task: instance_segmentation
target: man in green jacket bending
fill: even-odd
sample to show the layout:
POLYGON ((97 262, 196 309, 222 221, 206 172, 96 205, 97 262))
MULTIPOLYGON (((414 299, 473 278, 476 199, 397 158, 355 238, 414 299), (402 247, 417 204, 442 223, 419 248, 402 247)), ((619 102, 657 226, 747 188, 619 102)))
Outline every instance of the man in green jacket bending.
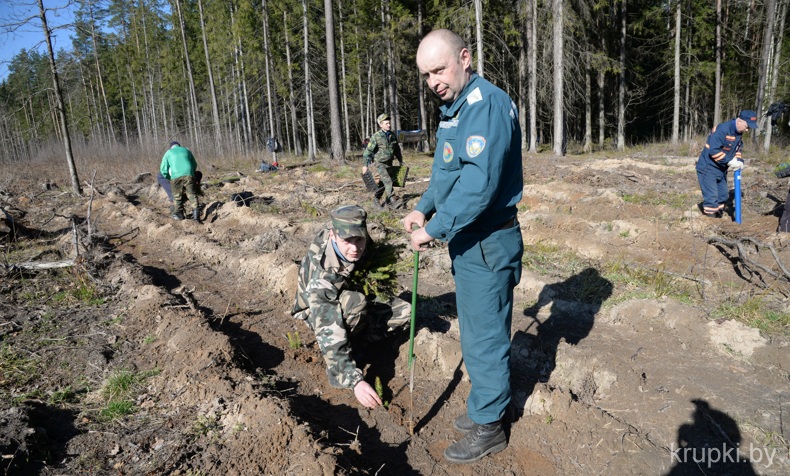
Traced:
POLYGON ((164 178, 171 181, 174 200, 174 211, 171 217, 176 220, 185 219, 184 206, 185 195, 193 207, 192 218, 199 222, 200 208, 198 197, 199 191, 195 177, 197 166, 196 161, 190 150, 173 140, 169 149, 164 155, 161 162, 160 171, 164 178))

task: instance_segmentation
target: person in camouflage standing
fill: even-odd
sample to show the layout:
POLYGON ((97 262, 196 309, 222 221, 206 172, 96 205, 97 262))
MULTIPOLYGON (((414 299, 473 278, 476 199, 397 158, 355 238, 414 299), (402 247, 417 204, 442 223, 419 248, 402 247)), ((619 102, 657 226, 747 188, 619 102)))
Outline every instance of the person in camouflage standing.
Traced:
POLYGON ((410 322, 411 305, 395 296, 386 302, 364 294, 349 282, 350 275, 373 250, 374 245, 367 232, 365 210, 356 205, 345 205, 331 211, 331 227, 321 231, 310 246, 299 268, 296 298, 291 312, 292 316, 304 320, 315 333, 317 342, 326 364, 326 373, 332 387, 353 389, 355 397, 365 407, 374 408, 383 403, 375 391, 364 379, 362 371, 357 366, 351 355, 350 337, 359 337, 362 342, 375 342, 387 336, 387 332, 403 327, 410 322))
POLYGON ((199 193, 199 185, 195 178, 197 166, 196 161, 190 150, 173 140, 168 151, 163 156, 160 167, 160 172, 165 179, 171 181, 174 201, 174 211, 171 216, 174 220, 181 220, 185 218, 184 209, 184 194, 193 206, 193 219, 199 222, 200 206, 198 198, 199 193))
POLYGON ((362 174, 366 172, 371 165, 373 169, 379 175, 384 187, 384 200, 382 205, 396 205, 393 196, 393 181, 388 171, 388 167, 393 165, 393 159, 398 160, 399 165, 403 165, 401 150, 396 136, 391 130, 391 123, 389 115, 385 113, 378 116, 377 121, 381 129, 371 136, 368 144, 363 153, 365 160, 365 165, 362 170, 362 174))

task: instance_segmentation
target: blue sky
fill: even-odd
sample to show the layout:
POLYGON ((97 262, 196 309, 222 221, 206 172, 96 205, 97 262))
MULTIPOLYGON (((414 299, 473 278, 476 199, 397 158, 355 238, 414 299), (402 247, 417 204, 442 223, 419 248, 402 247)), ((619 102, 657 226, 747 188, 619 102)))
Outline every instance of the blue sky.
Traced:
MULTIPOLYGON (((0 0, 0 34, 0 82, 8 76, 8 65, 11 59, 23 49, 36 49, 42 53, 46 52, 46 47, 43 42, 44 36, 40 21, 38 17, 38 8, 36 0, 0 0), (17 28, 12 29, 11 25, 35 15, 36 18, 17 28)), ((67 27, 73 20, 72 11, 76 9, 76 5, 68 6, 69 0, 43 0, 44 7, 48 9, 47 18, 50 29, 54 30, 52 34, 53 47, 56 53, 59 49, 71 49, 71 30, 67 27)))

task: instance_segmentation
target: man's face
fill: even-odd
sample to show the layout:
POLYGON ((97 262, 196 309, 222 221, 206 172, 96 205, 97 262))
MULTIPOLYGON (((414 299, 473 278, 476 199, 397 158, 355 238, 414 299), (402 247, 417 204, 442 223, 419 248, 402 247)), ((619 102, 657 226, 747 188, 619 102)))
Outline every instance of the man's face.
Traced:
POLYGON ((380 122, 379 124, 382 130, 386 132, 390 131, 391 129, 391 121, 388 119, 385 120, 380 122))
POLYGON ((748 123, 744 120, 740 118, 736 118, 736 130, 740 133, 741 133, 745 132, 748 128, 748 123))
POLYGON ((429 89, 445 102, 450 103, 456 99, 468 82, 471 74, 467 71, 471 63, 471 54, 465 47, 458 53, 452 52, 449 46, 439 38, 426 38, 419 46, 416 58, 416 63, 421 75, 425 79, 429 89))
POLYGON ((336 242, 338 250, 349 262, 356 262, 361 258, 365 250, 367 242, 366 238, 360 237, 351 237, 347 239, 340 238, 333 229, 331 232, 331 238, 336 242))

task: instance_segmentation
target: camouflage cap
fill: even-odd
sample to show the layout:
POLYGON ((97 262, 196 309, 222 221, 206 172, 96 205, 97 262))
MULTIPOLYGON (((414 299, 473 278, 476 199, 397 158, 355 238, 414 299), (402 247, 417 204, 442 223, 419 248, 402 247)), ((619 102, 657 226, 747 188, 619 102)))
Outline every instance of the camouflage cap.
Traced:
POLYGON ((381 114, 377 117, 377 123, 380 123, 386 120, 390 120, 390 118, 389 114, 385 113, 381 114))
POLYGON ((332 221, 332 226, 337 236, 343 240, 353 237, 367 237, 366 219, 367 215, 364 209, 357 205, 344 205, 331 211, 330 214, 332 221))

